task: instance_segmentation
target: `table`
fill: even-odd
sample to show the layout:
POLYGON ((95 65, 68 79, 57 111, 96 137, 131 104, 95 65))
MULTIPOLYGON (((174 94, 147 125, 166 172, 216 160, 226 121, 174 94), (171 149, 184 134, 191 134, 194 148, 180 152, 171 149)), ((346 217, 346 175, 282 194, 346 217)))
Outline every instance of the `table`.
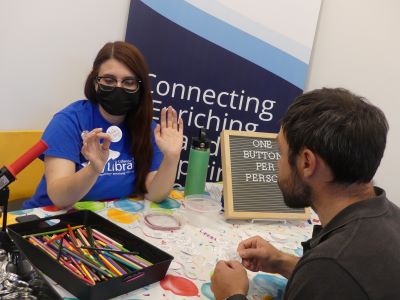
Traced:
MULTIPOLYGON (((195 213, 185 208, 185 202, 182 191, 174 190, 167 199, 159 204, 152 203, 146 200, 127 198, 102 202, 78 202, 73 209, 89 209, 106 218, 125 229, 174 256, 173 260, 165 278, 161 281, 112 299, 214 299, 210 286, 210 278, 216 262, 221 259, 240 259, 236 252, 237 245, 242 240, 258 234, 280 250, 299 256, 303 255, 300 242, 309 239, 311 235, 313 221, 264 221, 260 222, 242 221, 229 221, 225 220, 222 213, 195 213), (179 219, 182 223, 181 229, 171 231, 163 231, 151 229, 143 222, 143 216, 149 212, 156 212, 160 210, 167 211, 179 219)), ((248 271, 250 282, 249 299, 281 299, 287 280, 279 275, 263 273, 255 273, 248 271)), ((42 208, 14 211, 9 213, 9 223, 14 222, 15 217, 19 215, 35 214, 41 217, 53 216, 67 212, 51 206, 42 208)), ((207 183, 206 189, 213 199, 220 200, 222 185, 217 183, 207 183)), ((62 297, 71 300, 76 298, 53 281, 49 279, 62 297)), ((314 214, 313 222, 319 223, 314 214)))

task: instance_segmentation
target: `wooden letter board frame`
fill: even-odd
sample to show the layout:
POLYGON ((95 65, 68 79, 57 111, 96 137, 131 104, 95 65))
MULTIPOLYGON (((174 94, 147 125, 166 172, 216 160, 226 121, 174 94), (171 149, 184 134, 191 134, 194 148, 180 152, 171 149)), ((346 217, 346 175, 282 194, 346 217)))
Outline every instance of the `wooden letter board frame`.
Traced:
MULTIPOLYGON (((242 196, 238 197, 235 197, 234 187, 235 181, 232 176, 232 170, 236 161, 233 161, 231 156, 233 148, 231 143, 237 136, 241 143, 244 141, 246 143, 245 139, 253 140, 274 140, 272 142, 277 149, 277 134, 272 133, 249 132, 229 130, 225 130, 221 132, 221 154, 222 160, 223 182, 224 209, 226 219, 286 219, 292 220, 296 219, 305 220, 310 218, 310 208, 292 210, 286 206, 283 200, 283 197, 278 187, 277 183, 270 183, 271 187, 273 185, 274 192, 277 196, 278 205, 275 202, 273 209, 269 210, 264 207, 269 205, 268 198, 262 199, 263 210, 258 209, 250 210, 235 210, 235 204, 240 205, 239 201, 245 202, 242 196)), ((262 184, 257 187, 260 192, 258 193, 252 193, 247 196, 246 199, 254 198, 255 196, 263 193, 265 189, 269 189, 269 187, 264 187, 262 184)), ((277 175, 277 161, 275 161, 275 168, 273 172, 277 175)), ((253 162, 255 166, 255 162, 249 159, 245 166, 249 165, 253 162)), ((243 189, 235 189, 238 190, 246 190, 245 186, 243 189)), ((236 173, 240 173, 240 171, 235 171, 236 173)), ((279 154, 279 150, 275 151, 279 154)))

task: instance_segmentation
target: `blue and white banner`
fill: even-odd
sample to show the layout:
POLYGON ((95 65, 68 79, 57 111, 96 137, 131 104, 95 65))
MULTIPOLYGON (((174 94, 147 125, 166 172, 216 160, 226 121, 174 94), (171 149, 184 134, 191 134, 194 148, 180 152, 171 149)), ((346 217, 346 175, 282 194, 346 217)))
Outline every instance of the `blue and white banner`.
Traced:
POLYGON ((154 0, 132 0, 130 8, 126 37, 126 41, 133 43, 142 51, 150 68, 150 73, 154 106, 154 119, 158 121, 162 107, 172 105, 183 119, 185 126, 184 150, 182 154, 176 181, 183 185, 187 169, 188 154, 192 136, 197 136, 200 128, 205 127, 212 142, 207 181, 222 181, 222 173, 220 159, 220 132, 225 129, 234 130, 268 132, 278 132, 281 118, 289 105, 303 90, 307 76, 308 66, 320 8, 320 0, 282 0, 278 1, 266 0, 261 1, 255 0, 170 0, 166 1, 154 0))

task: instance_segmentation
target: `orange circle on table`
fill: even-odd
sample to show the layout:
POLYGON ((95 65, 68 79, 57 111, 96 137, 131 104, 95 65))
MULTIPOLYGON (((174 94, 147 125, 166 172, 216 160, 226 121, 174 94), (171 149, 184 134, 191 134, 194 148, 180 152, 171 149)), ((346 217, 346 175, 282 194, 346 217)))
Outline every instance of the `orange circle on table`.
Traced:
POLYGON ((135 214, 125 211, 113 208, 109 208, 107 212, 107 215, 110 220, 115 221, 121 223, 127 224, 131 224, 139 219, 139 215, 135 214))

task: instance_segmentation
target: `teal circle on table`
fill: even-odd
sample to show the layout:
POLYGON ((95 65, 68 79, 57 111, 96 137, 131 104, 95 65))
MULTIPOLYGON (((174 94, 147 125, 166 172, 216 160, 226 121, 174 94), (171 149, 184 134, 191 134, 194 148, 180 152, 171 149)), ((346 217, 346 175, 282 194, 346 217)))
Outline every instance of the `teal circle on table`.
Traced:
POLYGON ((78 210, 84 210, 97 211, 101 210, 105 208, 105 203, 96 201, 79 201, 73 205, 74 208, 78 210))
POLYGON ((152 202, 150 205, 151 208, 156 208, 173 209, 178 208, 182 205, 179 202, 173 199, 169 198, 167 198, 161 202, 157 203, 152 202))
POLYGON ((20 210, 10 211, 9 214, 14 215, 21 215, 28 214, 34 210, 32 209, 23 209, 25 210, 20 210))
POLYGON ((211 290, 211 286, 210 286, 211 284, 209 282, 207 283, 202 284, 201 289, 201 293, 210 300, 215 300, 215 298, 212 291, 211 290))
POLYGON ((114 201, 114 205, 115 207, 128 212, 136 212, 143 209, 144 207, 144 206, 141 202, 133 201, 126 199, 121 199, 123 200, 114 201))
POLYGON ((263 294, 267 294, 273 297, 274 300, 278 300, 282 298, 285 289, 287 284, 287 279, 273 275, 267 274, 257 274, 252 280, 258 290, 259 289, 263 294))

